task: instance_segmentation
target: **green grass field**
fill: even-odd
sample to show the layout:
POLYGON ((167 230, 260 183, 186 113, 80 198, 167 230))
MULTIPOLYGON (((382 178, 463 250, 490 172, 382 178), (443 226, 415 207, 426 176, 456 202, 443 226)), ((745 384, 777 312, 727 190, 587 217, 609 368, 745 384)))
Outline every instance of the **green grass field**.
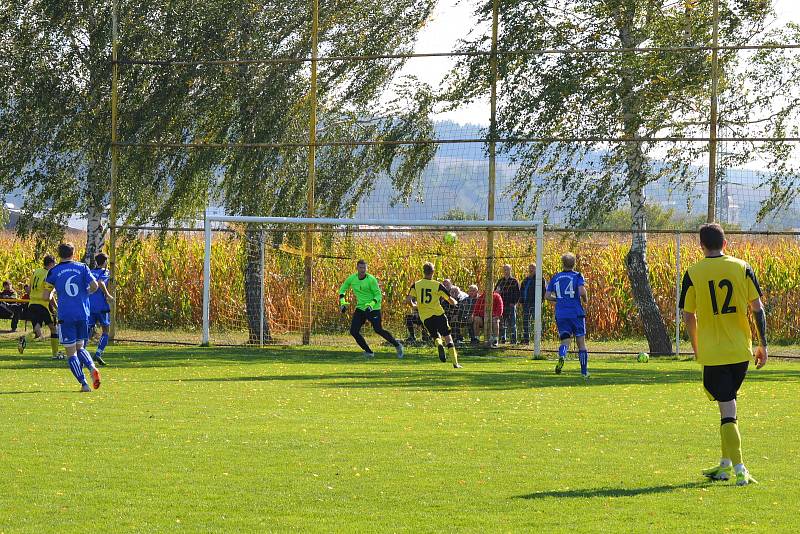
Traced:
POLYGON ((0 343, 0 418, 2 426, 0 501, 0 532, 137 532, 394 531, 679 532, 798 532, 800 492, 793 469, 800 450, 797 416, 800 411, 800 363, 773 361, 763 370, 751 372, 740 395, 740 421, 747 465, 761 485, 739 488, 727 483, 707 483, 697 474, 718 459, 718 413, 701 391, 698 367, 690 361, 658 360, 639 365, 631 359, 594 359, 591 384, 584 385, 572 360, 561 377, 552 373, 553 362, 491 356, 463 356, 460 372, 438 362, 432 352, 416 348, 401 362, 384 348, 373 361, 364 361, 349 344, 344 348, 204 349, 119 345, 109 349, 101 390, 82 395, 64 363, 51 361, 41 343, 21 357, 10 340, 0 343))

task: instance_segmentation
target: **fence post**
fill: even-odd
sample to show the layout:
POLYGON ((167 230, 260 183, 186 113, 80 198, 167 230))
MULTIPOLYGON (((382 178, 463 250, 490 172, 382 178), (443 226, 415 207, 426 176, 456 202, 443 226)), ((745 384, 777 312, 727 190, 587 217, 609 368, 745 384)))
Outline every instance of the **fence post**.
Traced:
POLYGON ((680 336, 681 314, 680 302, 682 277, 681 276, 681 234, 678 230, 675 235, 676 251, 676 305, 675 334, 675 353, 677 357, 680 353, 680 336))
POLYGON ((111 97, 111 156, 110 183, 109 195, 110 199, 109 222, 109 263, 110 271, 112 300, 110 304, 110 319, 109 338, 112 343, 116 336, 117 312, 117 249, 116 243, 117 207, 116 203, 119 160, 118 133, 118 87, 119 77, 118 52, 118 0, 112 0, 112 74, 111 97))
POLYGON ((265 257, 264 230, 261 230, 260 235, 260 296, 259 329, 260 347, 264 346, 264 314, 265 297, 264 293, 265 257))
MULTIPOLYGON (((309 140, 307 194, 307 217, 311 218, 315 217, 315 171, 317 112, 317 73, 319 0, 311 0, 312 6, 312 31, 311 72, 309 99, 309 140)), ((303 313, 304 320, 302 336, 302 345, 308 345, 310 341, 312 323, 313 265, 313 225, 308 225, 305 235, 305 253, 304 257, 305 271, 305 283, 303 313)))
POLYGON ((211 268, 211 228, 208 211, 207 209, 204 214, 204 233, 205 241, 203 291, 203 315, 202 338, 201 344, 208 347, 210 340, 209 332, 210 316, 210 300, 211 268))
POLYGON ((710 120, 708 182, 708 191, 707 222, 710 223, 714 222, 716 217, 717 147, 717 125, 718 103, 718 84, 719 76, 718 53, 719 13, 719 0, 713 0, 713 24, 712 35, 711 88, 710 120))
MULTIPOLYGON (((489 182, 487 220, 494 220, 495 214, 496 161, 496 140, 497 136, 496 127, 497 64, 498 18, 498 0, 493 0, 493 7, 492 39, 490 60, 491 82, 490 110, 489 149, 489 182)), ((484 334, 487 345, 491 338, 493 323, 493 303, 494 249, 494 232, 490 229, 487 233, 487 252, 486 279, 484 283, 484 334)))
POLYGON ((542 302, 543 296, 541 293, 541 288, 543 276, 543 258, 544 236, 544 223, 538 222, 536 232, 536 264, 535 291, 534 318, 535 324, 534 329, 534 358, 539 359, 542 353, 541 349, 542 327, 542 302))

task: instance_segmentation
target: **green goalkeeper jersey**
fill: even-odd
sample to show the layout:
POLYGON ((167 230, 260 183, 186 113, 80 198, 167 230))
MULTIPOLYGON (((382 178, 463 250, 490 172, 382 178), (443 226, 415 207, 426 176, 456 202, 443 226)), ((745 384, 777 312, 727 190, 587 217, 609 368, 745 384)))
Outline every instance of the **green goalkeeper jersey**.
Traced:
POLYGON ((341 286, 339 290, 339 295, 343 295, 351 288, 356 297, 357 301, 356 309, 365 310, 368 305, 374 310, 381 309, 382 295, 376 278, 370 274, 366 274, 364 278, 360 279, 357 273, 348 277, 341 286))

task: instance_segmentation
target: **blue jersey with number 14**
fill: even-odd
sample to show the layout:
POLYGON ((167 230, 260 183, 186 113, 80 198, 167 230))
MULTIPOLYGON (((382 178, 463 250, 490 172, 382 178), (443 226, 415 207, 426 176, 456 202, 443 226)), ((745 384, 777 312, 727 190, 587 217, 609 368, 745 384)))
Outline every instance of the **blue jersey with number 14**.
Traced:
POLYGON ((58 297, 58 318, 62 321, 87 321, 90 312, 88 287, 95 279, 87 265, 74 261, 62 261, 49 271, 46 282, 54 286, 58 297))
POLYGON ((585 317, 585 312, 582 306, 578 287, 585 285, 584 279, 582 275, 575 271, 562 271, 552 277, 547 287, 547 291, 552 293, 556 296, 555 313, 556 317, 561 319, 574 318, 581 318, 585 317))

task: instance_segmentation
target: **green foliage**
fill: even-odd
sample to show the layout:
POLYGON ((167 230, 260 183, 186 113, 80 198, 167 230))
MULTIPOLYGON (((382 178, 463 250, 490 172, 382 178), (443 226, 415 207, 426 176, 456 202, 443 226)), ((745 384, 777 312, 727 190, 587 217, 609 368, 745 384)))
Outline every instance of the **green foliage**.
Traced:
MULTIPOLYGON (((20 230, 59 232, 70 215, 91 209, 103 213, 108 202, 111 125, 110 114, 111 3, 93 0, 74 6, 48 0, 11 0, 0 5, 0 159, 0 190, 24 189, 26 216, 20 230)), ((120 66, 120 140, 124 143, 303 143, 309 141, 309 62, 264 64, 120 66)), ((159 222, 195 217, 208 203, 223 204, 228 212, 255 215, 305 215, 308 148, 272 149, 122 149, 117 201, 122 220, 129 223, 159 222)), ((308 1, 270 2, 211 0, 200 6, 191 0, 120 1, 120 59, 192 60, 306 58, 311 54, 311 15, 308 1)), ((319 141, 432 138, 432 126, 427 117, 431 99, 426 89, 400 82, 395 100, 378 106, 375 101, 403 65, 403 60, 319 62, 319 141)), ((349 146, 320 147, 317 156, 317 214, 335 216, 347 213, 371 190, 378 176, 390 172, 402 202, 418 184, 422 167, 434 156, 430 145, 365 148, 349 146)), ((350 2, 321 2, 319 43, 324 54, 336 56, 410 52, 417 33, 433 9, 434 0, 358 0, 350 2)))
MULTIPOLYGON (((649 204, 645 206, 647 230, 666 230, 671 229, 691 231, 696 231, 707 219, 702 215, 678 215, 673 208, 666 209, 656 204, 649 204)), ((630 210, 618 209, 603 215, 596 228, 614 230, 630 230, 632 216, 630 210)), ((740 225, 726 223, 722 226, 727 230, 741 230, 740 225)))
MULTIPOLYGON (((584 54, 504 54, 499 56, 498 136, 519 137, 610 137, 631 139, 632 143, 579 143, 503 144, 520 168, 509 188, 518 210, 534 216, 545 197, 558 200, 558 209, 570 213, 575 226, 594 227, 609 209, 630 201, 634 215, 640 208, 638 195, 649 182, 671 183, 676 191, 690 190, 702 174, 696 163, 708 146, 703 143, 645 143, 635 139, 660 136, 707 136, 711 56, 708 50, 672 52, 584 54)), ((568 48, 605 48, 710 46, 712 24, 711 2, 700 2, 688 12, 683 3, 667 0, 571 0, 564 2, 500 2, 499 51, 568 48)), ((782 98, 800 80, 800 58, 789 50, 765 50, 755 53, 725 50, 720 52, 720 128, 726 136, 794 135, 800 101, 782 98)), ((720 2, 720 41, 728 45, 797 42, 798 27, 770 28, 774 19, 773 2, 767 0, 756 2, 720 2)), ((798 189, 792 186, 792 144, 777 142, 756 146, 742 142, 720 157, 719 168, 731 168, 761 157, 774 173, 766 177, 773 192, 762 211, 762 216, 792 199, 798 189)), ((450 87, 441 97, 450 103, 468 101, 486 94, 491 81, 488 56, 462 57, 450 77, 450 87)), ((463 52, 490 49, 489 33, 464 41, 463 52)), ((492 1, 485 1, 475 14, 488 25, 492 17, 492 1)))
POLYGON ((476 212, 472 211, 466 211, 460 208, 456 207, 457 208, 452 208, 438 218, 444 220, 480 220, 482 219, 481 215, 476 212))

